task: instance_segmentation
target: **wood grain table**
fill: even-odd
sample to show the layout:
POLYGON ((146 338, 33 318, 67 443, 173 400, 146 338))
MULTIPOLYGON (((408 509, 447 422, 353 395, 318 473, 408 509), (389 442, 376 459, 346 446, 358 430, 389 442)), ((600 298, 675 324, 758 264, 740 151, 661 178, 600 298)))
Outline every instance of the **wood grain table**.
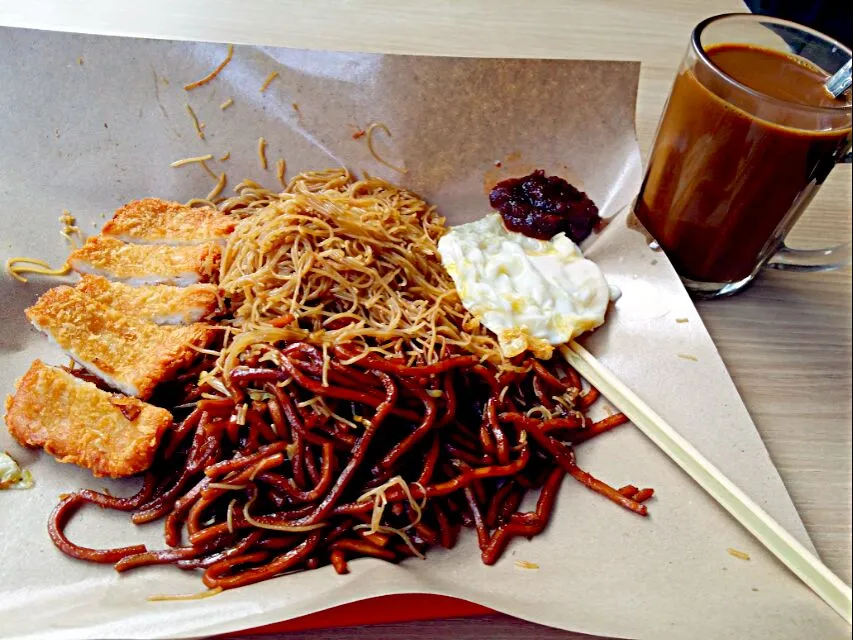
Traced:
MULTIPOLYGON (((639 60, 643 62, 637 112, 638 138, 645 154, 652 141, 654 129, 693 24, 712 14, 745 11, 743 4, 732 0, 649 0, 642 2, 611 0, 435 0, 315 0, 311 2, 279 0, 154 0, 134 6, 103 0, 73 3, 56 0, 33 2, 0 0, 0 24, 104 33, 317 48, 474 56, 542 57, 639 60)), ((810 275, 767 270, 748 291, 732 299, 700 303, 699 309, 825 563, 849 583, 851 579, 851 269, 810 275)), ((589 638, 497 616, 317 631, 278 636, 283 638, 389 638, 430 639, 589 638)), ((792 243, 815 248, 851 237, 851 166, 839 165, 794 232, 792 243)))

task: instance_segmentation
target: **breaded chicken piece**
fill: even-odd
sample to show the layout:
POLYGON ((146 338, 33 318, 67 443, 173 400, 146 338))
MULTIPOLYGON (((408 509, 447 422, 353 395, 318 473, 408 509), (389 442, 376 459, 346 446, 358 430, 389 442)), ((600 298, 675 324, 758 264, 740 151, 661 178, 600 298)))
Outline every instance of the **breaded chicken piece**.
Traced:
POLYGON ((117 210, 112 219, 103 227, 102 235, 111 236, 129 243, 149 244, 193 245, 212 241, 223 242, 234 229, 237 219, 208 207, 200 208, 192 208, 180 203, 161 200, 156 198, 147 198, 130 202, 117 210))
POLYGON ((147 399, 158 384, 172 378, 182 369, 190 365, 198 355, 194 348, 205 348, 213 338, 215 330, 208 325, 196 324, 178 327, 160 326, 129 317, 69 286, 60 286, 47 291, 41 296, 35 305, 26 310, 27 317, 37 329, 43 332, 80 365, 112 387, 132 396, 147 399))
POLYGON ((218 270, 222 248, 215 242, 189 246, 148 245, 128 244, 111 237, 95 236, 89 238, 83 246, 70 254, 68 261, 71 268, 78 272, 99 275, 134 286, 164 284, 182 286, 209 281, 218 270))
POLYGON ((218 307, 218 300, 217 288, 211 284, 197 284, 184 287, 161 285, 133 287, 122 283, 112 282, 100 276, 84 275, 76 288, 97 301, 123 314, 160 325, 190 324, 207 318, 214 314, 218 307))
POLYGON ((145 471, 151 466, 160 440, 173 421, 168 411, 138 400, 105 392, 61 369, 48 366, 37 359, 26 374, 17 382, 15 395, 7 397, 5 420, 10 434, 23 445, 44 450, 62 463, 72 463, 91 470, 95 476, 126 477, 145 471))

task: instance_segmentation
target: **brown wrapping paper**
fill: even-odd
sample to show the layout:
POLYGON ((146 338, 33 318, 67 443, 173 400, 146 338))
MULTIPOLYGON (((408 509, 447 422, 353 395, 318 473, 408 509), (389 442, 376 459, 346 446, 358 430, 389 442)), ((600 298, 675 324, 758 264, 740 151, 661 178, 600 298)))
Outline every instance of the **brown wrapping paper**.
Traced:
MULTIPOLYGON (((808 536, 709 336, 667 261, 625 219, 642 174, 632 123, 639 67, 636 63, 428 58, 237 47, 233 61, 213 83, 188 93, 181 86, 204 75, 224 57, 224 45, 160 42, 0 29, 6 62, 0 69, 0 261, 14 255, 39 256, 59 266, 67 253, 57 219, 64 208, 76 216, 84 233, 95 233, 117 205, 147 195, 183 200, 208 193, 213 181, 197 166, 169 169, 172 160, 207 153, 232 157, 211 167, 227 173, 232 186, 244 176, 275 186, 275 171, 259 169, 257 138, 267 137, 270 165, 285 157, 289 172, 342 165, 411 186, 437 204, 452 224, 488 213, 485 189, 499 177, 540 167, 564 176, 588 192, 611 223, 585 248, 623 293, 604 327, 586 341, 588 347, 794 535, 810 547, 808 536), (376 120, 387 124, 394 137, 375 136, 382 156, 409 169, 401 176, 374 161, 357 132, 376 120), (195 135, 184 104, 191 104, 206 128, 203 142, 195 135), (263 94, 259 89, 271 70, 280 74, 263 94), (223 112, 219 105, 231 96, 234 105, 223 112)), ((474 534, 464 535, 457 548, 393 566, 369 559, 352 562, 349 576, 337 576, 330 568, 297 574, 193 602, 147 602, 148 594, 199 592, 199 576, 165 566, 118 575, 110 568, 64 558, 49 542, 44 521, 60 493, 84 486, 130 493, 136 483, 94 480, 88 473, 18 447, 2 429, 0 447, 9 450, 36 476, 34 490, 0 492, 0 635, 11 638, 186 637, 225 632, 278 621, 379 594, 422 592, 455 595, 531 621, 592 634, 637 638, 841 638, 850 633, 843 623, 636 430, 627 427, 587 444, 578 452, 581 465, 615 486, 630 482, 658 489, 648 519, 637 518, 569 480, 561 491, 554 519, 541 537, 513 542, 504 559, 492 568, 481 565, 474 534), (749 562, 728 555, 727 547, 749 552, 749 562), (538 563, 539 570, 519 569, 516 559, 538 563)), ((22 310, 59 279, 34 278, 25 285, 0 275, 0 392, 7 394, 35 356, 60 364, 64 358, 27 324, 22 310)), ((124 515, 87 509, 68 528, 72 539, 94 547, 140 542, 162 547, 161 525, 133 527, 124 515)))

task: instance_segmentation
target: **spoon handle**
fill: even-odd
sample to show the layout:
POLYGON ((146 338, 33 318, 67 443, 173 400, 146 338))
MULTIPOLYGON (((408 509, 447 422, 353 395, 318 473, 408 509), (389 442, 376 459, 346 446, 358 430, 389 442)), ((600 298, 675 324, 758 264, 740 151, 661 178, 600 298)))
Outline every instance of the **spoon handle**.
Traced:
POLYGON ((851 60, 848 60, 844 66, 843 66, 826 81, 825 86, 828 92, 837 98, 850 88, 851 84, 851 60))

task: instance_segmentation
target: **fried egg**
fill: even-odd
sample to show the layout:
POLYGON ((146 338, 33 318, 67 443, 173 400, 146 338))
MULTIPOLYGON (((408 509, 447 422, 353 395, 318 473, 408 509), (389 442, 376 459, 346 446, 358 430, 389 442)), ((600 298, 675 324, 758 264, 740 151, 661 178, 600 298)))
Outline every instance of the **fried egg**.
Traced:
POLYGON ((505 229, 500 214, 494 213, 470 223, 454 227, 439 240, 438 249, 442 263, 453 280, 465 308, 484 326, 496 334, 505 357, 512 357, 529 350, 538 358, 550 358, 553 348, 603 324, 611 295, 611 290, 600 268, 584 257, 579 247, 561 232, 549 240, 539 240, 505 229))

